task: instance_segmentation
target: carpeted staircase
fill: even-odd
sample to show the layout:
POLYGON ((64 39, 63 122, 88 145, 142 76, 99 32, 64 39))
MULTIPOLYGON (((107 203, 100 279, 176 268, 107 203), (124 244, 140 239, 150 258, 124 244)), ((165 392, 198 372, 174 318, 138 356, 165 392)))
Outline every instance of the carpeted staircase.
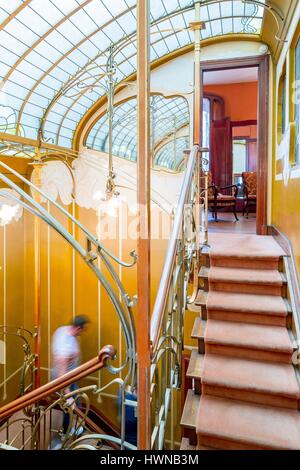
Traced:
POLYGON ((212 234, 210 241, 211 248, 206 253, 206 267, 202 268, 200 274, 203 291, 199 293, 197 302, 202 313, 196 320, 192 336, 198 340, 199 349, 192 352, 187 378, 193 379, 193 388, 187 395, 181 426, 190 430, 189 438, 182 441, 182 448, 212 449, 300 449, 300 415, 298 411, 300 392, 296 370, 292 364, 293 347, 292 318, 287 296, 286 278, 281 271, 281 263, 284 253, 273 238, 239 234, 212 234))

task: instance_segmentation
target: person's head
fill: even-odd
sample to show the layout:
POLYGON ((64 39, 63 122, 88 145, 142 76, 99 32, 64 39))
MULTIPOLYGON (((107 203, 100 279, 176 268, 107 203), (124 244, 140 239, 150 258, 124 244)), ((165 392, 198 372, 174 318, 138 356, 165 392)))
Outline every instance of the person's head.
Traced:
POLYGON ((88 317, 84 315, 79 315, 74 318, 72 322, 72 328, 73 334, 74 336, 78 336, 82 334, 82 333, 85 329, 88 323, 90 323, 90 321, 88 317))

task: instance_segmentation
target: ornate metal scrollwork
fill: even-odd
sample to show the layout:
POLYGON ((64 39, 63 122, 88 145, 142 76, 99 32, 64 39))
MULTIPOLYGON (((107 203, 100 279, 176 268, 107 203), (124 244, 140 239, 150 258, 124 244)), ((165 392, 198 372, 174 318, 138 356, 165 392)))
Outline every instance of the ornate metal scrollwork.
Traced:
MULTIPOLYGON (((2 325, 0 328, 0 338, 3 337, 4 338, 4 342, 6 345, 7 338, 15 338, 18 343, 22 342, 21 346, 24 355, 23 362, 20 368, 19 374, 20 378, 19 394, 22 395, 32 390, 34 386, 33 376, 35 365, 35 361, 36 357, 32 350, 30 342, 35 336, 35 334, 28 330, 22 327, 12 326, 6 326, 2 325)), ((2 387, 7 384, 10 379, 9 377, 5 382, 1 383, 2 387)))

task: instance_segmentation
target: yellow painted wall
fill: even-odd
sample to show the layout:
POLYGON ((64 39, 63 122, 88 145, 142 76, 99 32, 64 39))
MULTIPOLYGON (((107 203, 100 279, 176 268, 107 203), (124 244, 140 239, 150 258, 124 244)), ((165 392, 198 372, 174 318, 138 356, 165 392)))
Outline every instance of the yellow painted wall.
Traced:
MULTIPOLYGON (((81 338, 82 352, 82 363, 95 356, 104 345, 113 344, 119 353, 115 366, 121 365, 120 351, 122 350, 124 359, 124 339, 117 315, 105 291, 98 282, 95 276, 80 257, 61 236, 41 221, 41 349, 42 384, 50 380, 51 359, 50 355, 51 339, 54 332, 58 327, 69 323, 74 315, 83 314, 88 315, 91 321, 87 331, 81 338)), ((33 331, 34 325, 34 301, 33 297, 34 281, 34 217, 24 210, 22 220, 0 229, 0 324, 4 324, 4 288, 6 295, 5 324, 23 326, 33 331), (7 280, 2 279, 5 271, 7 280)), ((151 303, 153 307, 165 258, 168 240, 152 240, 152 252, 151 303)), ((111 239, 103 242, 107 249, 127 262, 131 261, 129 253, 136 248, 136 240, 119 239, 120 227, 117 220, 117 228, 111 239)), ((99 222, 96 211, 84 209, 74 204, 66 208, 96 236, 99 222)), ((0 383, 22 364, 22 350, 16 353, 16 341, 10 341, 7 350, 8 361, 6 369, 0 366, 0 383)), ((113 386, 105 392, 99 404, 105 411, 106 416, 117 422, 117 405, 115 397, 118 392, 118 386, 113 386)), ((136 268, 123 268, 112 262, 130 296, 136 295, 137 289, 136 268)), ((51 206, 50 212, 63 226, 71 231, 84 248, 86 245, 85 238, 79 230, 74 228, 67 217, 51 206)), ((116 377, 104 370, 84 381, 82 385, 97 384, 100 388, 116 377)), ((8 401, 15 398, 18 392, 15 380, 6 391, 8 401)), ((0 390, 0 404, 4 404, 4 397, 0 390)), ((103 273, 107 275, 106 269, 100 264, 103 273)), ((44 204, 45 209, 49 206, 44 204)))
MULTIPOLYGON (((24 275, 25 271, 24 256, 24 217, 18 221, 14 221, 9 225, 5 227, 0 227, 0 326, 12 325, 24 326, 24 302, 25 296, 24 275)), ((16 375, 14 374, 23 366, 23 341, 18 337, 3 335, 3 330, 0 328, 0 340, 5 342, 6 346, 5 363, 0 365, 0 403, 5 403, 12 398, 16 398, 19 394, 20 372, 16 375)))
POLYGON ((299 273, 300 273, 300 168, 294 165, 295 151, 294 147, 291 142, 288 166, 288 178, 284 172, 284 162, 283 155, 278 148, 281 143, 281 134, 277 133, 278 121, 280 122, 280 118, 278 110, 278 94, 280 79, 285 68, 286 70, 286 110, 287 122, 292 124, 294 120, 293 113, 293 66, 292 62, 293 58, 293 41, 299 37, 300 11, 300 3, 295 13, 288 33, 287 40, 278 62, 274 67, 274 84, 275 90, 273 108, 273 133, 274 139, 273 144, 273 164, 272 187, 272 199, 271 220, 274 225, 288 237, 292 244, 299 273))

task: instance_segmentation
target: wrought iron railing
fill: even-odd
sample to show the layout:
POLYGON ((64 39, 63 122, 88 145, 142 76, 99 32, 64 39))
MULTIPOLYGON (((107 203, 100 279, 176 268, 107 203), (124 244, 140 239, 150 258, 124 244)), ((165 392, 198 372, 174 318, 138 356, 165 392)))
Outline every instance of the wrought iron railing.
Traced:
POLYGON ((0 168, 4 169, 6 173, 0 172, 0 179, 8 188, 13 189, 16 193, 0 188, 0 196, 10 199, 19 204, 27 211, 44 222, 64 238, 68 243, 80 256, 96 277, 105 290, 119 318, 125 340, 125 351, 119 351, 120 358, 124 358, 120 366, 115 367, 108 362, 106 369, 113 374, 122 374, 123 379, 119 378, 108 383, 104 389, 115 384, 117 379, 120 388, 121 400, 121 448, 125 440, 125 425, 126 389, 136 389, 136 337, 132 308, 135 302, 127 293, 113 265, 113 261, 126 268, 136 265, 137 257, 134 251, 130 253, 132 262, 124 262, 113 254, 80 222, 59 204, 51 198, 42 190, 9 166, 0 160, 0 168), (79 236, 75 238, 50 212, 51 205, 72 222, 69 226, 75 225, 78 229, 79 236), (15 182, 16 180, 24 185, 31 191, 33 195, 37 194, 48 202, 47 206, 37 202, 36 198, 25 191, 15 182), (99 260, 102 266, 106 268, 108 275, 104 275, 101 269, 99 260), (77 241, 85 239, 85 245, 77 241))
POLYGON ((100 352, 98 356, 83 365, 59 378, 27 394, 0 408, 0 450, 18 449, 23 450, 78 450, 125 449, 136 450, 135 446, 125 441, 122 436, 108 435, 95 425, 89 417, 91 399, 103 391, 94 385, 81 388, 65 394, 64 389, 93 373, 104 368, 110 368, 110 361, 114 360, 116 352, 113 346, 106 346, 100 352), (67 417, 67 429, 63 430, 63 416, 67 417))
POLYGON ((170 441, 169 448, 174 449, 175 441, 176 417, 176 391, 181 386, 182 370, 182 356, 184 337, 184 316, 188 301, 193 303, 198 291, 199 256, 201 245, 207 244, 207 191, 203 190, 202 185, 207 185, 207 174, 203 177, 203 167, 202 154, 208 150, 195 146, 190 154, 175 217, 162 275, 152 316, 151 327, 152 362, 151 371, 152 434, 152 448, 160 450, 166 447, 166 440, 170 441), (193 294, 188 298, 188 292, 192 272, 193 274, 193 294))
MULTIPOLYGON (((68 212, 39 188, 0 160, 0 166, 28 187, 32 192, 36 192, 68 218, 84 234, 86 245, 82 246, 67 229, 58 222, 45 207, 23 190, 5 174, 0 173, 0 180, 19 195, 20 199, 4 189, 0 189, 0 195, 11 198, 29 212, 45 222, 64 238, 82 258, 95 275, 106 291, 119 317, 126 342, 126 357, 121 367, 115 367, 110 363, 111 355, 106 356, 105 368, 113 374, 125 373, 125 379, 118 378, 111 381, 102 389, 92 386, 77 390, 67 395, 62 393, 49 403, 41 403, 49 394, 49 389, 44 395, 43 388, 38 389, 39 394, 29 404, 21 400, 19 407, 14 408, 11 403, 0 410, 0 420, 5 419, 0 430, 0 440, 3 449, 13 447, 17 443, 19 448, 43 448, 53 441, 53 433, 59 435, 62 449, 111 447, 118 445, 122 448, 136 448, 125 441, 125 408, 129 405, 137 407, 137 403, 130 403, 126 398, 126 388, 136 389, 136 353, 135 330, 132 312, 133 300, 127 294, 112 264, 111 259, 124 267, 134 266, 137 259, 136 254, 131 252, 133 260, 130 264, 120 260, 111 253, 78 221, 68 212), (89 394, 96 395, 116 383, 121 387, 121 438, 94 432, 93 426, 89 426, 88 412, 90 403, 89 394), (69 414, 72 426, 63 437, 61 429, 52 430, 52 416, 60 410, 69 414), (98 258, 102 261, 110 274, 112 283, 103 274, 98 266, 98 258), (22 410, 25 415, 20 417, 14 415, 22 410)), ((194 302, 198 289, 199 256, 201 245, 207 243, 207 173, 203 173, 204 163, 202 156, 208 150, 195 147, 190 154, 175 217, 161 280, 153 312, 151 326, 152 363, 151 368, 152 438, 152 448, 163 449, 166 445, 166 439, 170 440, 170 447, 174 448, 176 418, 175 405, 176 399, 175 390, 180 388, 182 375, 181 367, 183 344, 184 313, 188 302, 194 302), (188 291, 193 272, 193 293, 188 297, 188 291)), ((65 382, 51 391, 56 393, 67 385, 65 382)), ((25 396, 31 397, 30 393, 25 396)))
MULTIPOLYGON (((3 343, 5 356, 3 363, 5 368, 8 366, 7 361, 8 360, 6 352, 7 348, 8 339, 14 340, 14 349, 17 354, 18 349, 22 349, 23 359, 21 365, 16 365, 16 369, 9 377, 5 377, 0 386, 0 390, 3 390, 3 395, 6 396, 6 388, 10 381, 18 379, 19 386, 16 392, 17 396, 22 395, 34 389, 35 354, 33 351, 32 343, 36 334, 22 327, 11 326, 7 325, 6 326, 2 325, 0 328, 0 339, 3 343)), ((14 360, 15 358, 16 354, 14 354, 14 360)))

